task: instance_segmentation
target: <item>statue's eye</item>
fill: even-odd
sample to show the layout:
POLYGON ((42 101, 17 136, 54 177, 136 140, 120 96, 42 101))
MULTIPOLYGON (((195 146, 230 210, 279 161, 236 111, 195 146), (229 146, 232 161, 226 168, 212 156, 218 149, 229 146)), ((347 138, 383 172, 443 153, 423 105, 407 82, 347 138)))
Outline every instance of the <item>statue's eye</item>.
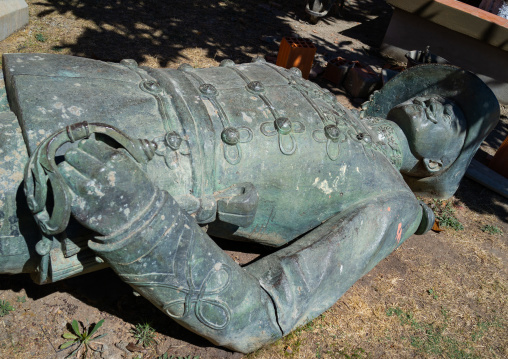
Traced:
POLYGON ((421 106, 425 108, 426 106, 425 100, 422 98, 417 97, 413 99, 413 103, 421 106))
POLYGON ((453 110, 451 105, 445 105, 443 113, 443 116, 446 121, 451 122, 453 114, 453 110))

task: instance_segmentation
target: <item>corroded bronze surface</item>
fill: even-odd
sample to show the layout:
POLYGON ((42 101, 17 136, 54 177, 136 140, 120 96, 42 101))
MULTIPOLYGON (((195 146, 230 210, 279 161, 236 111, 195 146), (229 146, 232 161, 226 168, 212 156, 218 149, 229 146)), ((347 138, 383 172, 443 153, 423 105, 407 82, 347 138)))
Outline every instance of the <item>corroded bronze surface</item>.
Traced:
POLYGON ((41 284, 109 266, 123 279, 175 321, 215 343, 247 353, 287 334, 329 308, 348 288, 411 235, 425 233, 433 224, 433 212, 417 200, 413 192, 442 197, 453 195, 477 147, 497 122, 500 107, 490 90, 476 76, 449 65, 419 65, 397 76, 365 104, 360 118, 339 104, 331 93, 303 79, 297 69, 285 70, 259 59, 250 64, 237 65, 225 60, 219 68, 195 69, 186 64, 177 70, 141 68, 131 59, 115 64, 59 55, 16 54, 3 56, 5 83, 0 82, 0 273, 29 273, 41 284), (208 235, 234 240, 252 241, 281 249, 243 268, 222 251, 208 235))

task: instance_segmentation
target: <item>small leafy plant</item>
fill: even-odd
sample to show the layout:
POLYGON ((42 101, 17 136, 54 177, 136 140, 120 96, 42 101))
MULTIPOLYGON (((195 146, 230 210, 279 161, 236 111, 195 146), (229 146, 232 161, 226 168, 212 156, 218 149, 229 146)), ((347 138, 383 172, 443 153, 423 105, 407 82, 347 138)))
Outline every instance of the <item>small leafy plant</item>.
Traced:
POLYGON ((155 343, 155 329, 151 327, 152 326, 148 323, 138 323, 131 331, 134 337, 137 340, 137 344, 141 344, 145 347, 147 347, 155 343))
POLYGON ((431 289, 427 290, 427 293, 433 297, 433 299, 436 299, 437 301, 438 297, 438 296, 434 289, 431 289))
POLYGON ((38 33, 35 35, 35 39, 40 42, 44 42, 48 39, 41 33, 38 33))
POLYGON ((10 302, 3 300, 1 300, 0 303, 0 317, 2 317, 8 314, 9 314, 10 311, 14 311, 15 310, 10 303, 10 302))
POLYGON ((503 232, 499 227, 492 225, 486 225, 481 228, 481 230, 484 232, 493 235, 498 235, 496 234, 502 235, 503 233, 503 232))
POLYGON ((446 227, 451 228, 457 231, 465 229, 460 222, 455 216, 455 209, 453 206, 452 202, 448 201, 439 200, 435 200, 429 205, 433 210, 440 227, 446 227))
POLYGON ((88 350, 98 351, 98 348, 93 346, 96 344, 102 344, 100 343, 96 343, 92 344, 92 341, 96 341, 96 340, 105 336, 106 334, 99 335, 92 338, 92 337, 102 325, 104 322, 104 318, 97 323, 93 327, 90 332, 89 329, 93 326, 84 326, 82 322, 81 325, 84 331, 81 331, 78 322, 75 320, 72 321, 71 326, 74 333, 67 332, 63 334, 63 338, 70 340, 61 345, 59 349, 65 349, 73 345, 78 344, 77 348, 66 357, 66 359, 76 354, 76 357, 86 357, 88 350))

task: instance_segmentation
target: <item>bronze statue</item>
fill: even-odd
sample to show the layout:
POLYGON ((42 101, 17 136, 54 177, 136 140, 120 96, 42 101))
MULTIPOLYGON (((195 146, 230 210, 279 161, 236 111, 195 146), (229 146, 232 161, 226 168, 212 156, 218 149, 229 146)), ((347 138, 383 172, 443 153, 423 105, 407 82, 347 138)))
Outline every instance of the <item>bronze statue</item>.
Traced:
POLYGON ((413 234, 428 232, 434 221, 433 213, 412 192, 447 198, 454 193, 474 153, 499 118, 499 104, 489 88, 474 75, 453 66, 432 64, 414 67, 398 75, 366 103, 359 117, 339 104, 331 93, 301 78, 298 69, 285 70, 260 59, 242 66, 225 59, 218 68, 196 69, 184 64, 177 70, 138 67, 132 59, 116 64, 60 55, 13 54, 3 56, 5 89, 0 88, 0 273, 32 273, 35 282, 46 283, 109 266, 126 282, 175 321, 219 345, 246 353, 274 341, 328 309, 356 281, 413 234), (209 236, 255 242, 281 249, 241 268, 209 236))

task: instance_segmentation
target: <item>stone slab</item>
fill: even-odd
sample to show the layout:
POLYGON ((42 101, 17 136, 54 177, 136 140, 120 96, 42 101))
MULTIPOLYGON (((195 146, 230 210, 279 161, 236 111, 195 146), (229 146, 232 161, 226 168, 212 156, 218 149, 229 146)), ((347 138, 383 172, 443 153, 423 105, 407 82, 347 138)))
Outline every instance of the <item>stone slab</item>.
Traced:
MULTIPOLYGON (((508 52, 504 49, 508 43, 508 27, 501 30, 501 24, 493 23, 491 31, 483 32, 483 36, 470 36, 462 27, 457 25, 455 31, 452 25, 457 24, 459 20, 483 26, 484 20, 476 22, 470 20, 479 18, 471 14, 455 15, 446 26, 442 25, 437 12, 432 17, 426 13, 429 7, 420 8, 420 10, 410 8, 409 11, 395 7, 393 15, 382 45, 381 50, 384 54, 405 63, 405 53, 411 50, 424 50, 429 45, 431 52, 446 59, 453 64, 475 73, 491 88, 501 103, 508 105, 508 52), (499 41, 501 35, 505 36, 505 40, 496 46, 492 42, 494 38, 499 41), (498 35, 491 38, 493 33, 498 35)), ((408 1, 403 5, 395 0, 390 0, 391 5, 407 7, 408 1)), ((436 2, 427 0, 426 4, 433 4, 436 2)), ((507 20, 494 16, 500 19, 498 22, 507 20)))
POLYGON ((388 3, 396 8, 418 16, 428 21, 447 28, 470 37, 480 40, 488 44, 506 51, 508 51, 508 20, 501 17, 478 8, 455 0, 388 0, 388 3))
POLYGON ((28 24, 29 20, 29 14, 28 7, 27 3, 23 0, 0 0, 0 41, 3 40, 16 31, 22 28, 28 24))

